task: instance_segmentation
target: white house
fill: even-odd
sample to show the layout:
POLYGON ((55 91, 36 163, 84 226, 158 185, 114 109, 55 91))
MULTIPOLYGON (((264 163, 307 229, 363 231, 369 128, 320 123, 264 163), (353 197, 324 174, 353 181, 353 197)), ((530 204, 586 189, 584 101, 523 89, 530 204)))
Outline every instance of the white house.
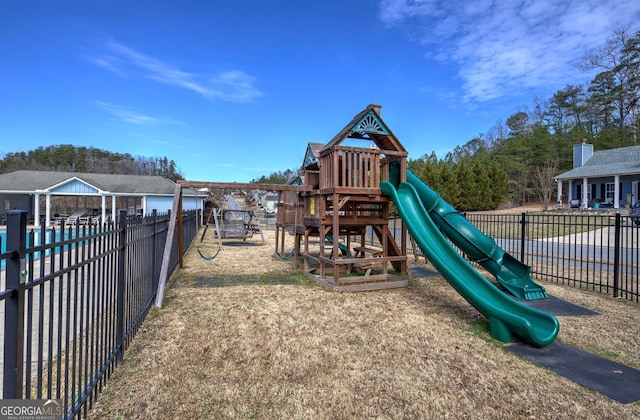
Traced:
MULTIPOLYGON (((28 218, 38 227, 43 220, 47 226, 53 222, 52 199, 59 197, 75 197, 75 210, 88 208, 87 202, 92 198, 100 204, 93 208, 103 220, 111 219, 115 220, 118 208, 116 203, 120 198, 120 206, 128 209, 129 213, 148 215, 154 210, 162 213, 169 211, 172 207, 176 184, 169 179, 159 176, 104 174, 22 170, 0 174, 0 216, 12 209, 21 209, 28 212, 28 218), (44 207, 40 202, 44 200, 44 207)), ((188 188, 183 188, 182 210, 203 209, 208 194, 188 188)))
POLYGON ((568 182, 567 197, 567 207, 572 208, 596 208, 601 207, 617 209, 623 207, 628 207, 640 199, 638 184, 640 177, 640 145, 593 152, 593 145, 584 142, 574 145, 573 162, 573 169, 556 176, 558 203, 562 207, 563 182, 568 182))

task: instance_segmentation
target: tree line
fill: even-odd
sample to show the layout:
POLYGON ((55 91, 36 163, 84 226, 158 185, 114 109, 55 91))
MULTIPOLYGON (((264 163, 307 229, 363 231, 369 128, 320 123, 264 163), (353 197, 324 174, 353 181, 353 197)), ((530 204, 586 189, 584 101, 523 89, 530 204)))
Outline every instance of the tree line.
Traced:
POLYGON ((0 160, 0 173, 4 173, 19 170, 67 171, 71 172, 142 175, 159 175, 175 181, 185 178, 174 161, 164 157, 152 157, 134 156, 127 153, 116 153, 92 147, 79 147, 65 144, 41 147, 25 152, 15 152, 4 154, 0 160))
POLYGON ((250 183, 271 184, 285 184, 297 175, 297 170, 287 169, 283 171, 278 171, 274 172, 267 176, 263 175, 258 178, 255 178, 250 181, 250 183))

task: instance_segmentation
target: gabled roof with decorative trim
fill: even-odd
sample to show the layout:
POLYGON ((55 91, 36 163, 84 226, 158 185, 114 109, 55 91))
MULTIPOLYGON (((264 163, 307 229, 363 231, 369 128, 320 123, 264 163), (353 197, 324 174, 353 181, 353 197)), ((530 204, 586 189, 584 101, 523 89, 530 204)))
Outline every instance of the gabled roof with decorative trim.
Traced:
POLYGON ((302 167, 307 169, 311 168, 315 166, 317 170, 317 168, 320 151, 324 146, 324 144, 315 142, 309 142, 307 146, 303 163, 302 167))
POLYGON ((599 151, 594 152, 592 156, 585 162, 583 166, 575 168, 556 176, 555 179, 562 180, 603 177, 619 175, 627 175, 640 174, 640 145, 599 151))
POLYGON ((358 114, 328 143, 321 149, 320 154, 321 156, 343 141, 348 138, 362 139, 372 141, 379 149, 384 150, 407 153, 402 145, 397 138, 384 122, 380 115, 380 110, 381 106, 377 104, 371 104, 358 114))

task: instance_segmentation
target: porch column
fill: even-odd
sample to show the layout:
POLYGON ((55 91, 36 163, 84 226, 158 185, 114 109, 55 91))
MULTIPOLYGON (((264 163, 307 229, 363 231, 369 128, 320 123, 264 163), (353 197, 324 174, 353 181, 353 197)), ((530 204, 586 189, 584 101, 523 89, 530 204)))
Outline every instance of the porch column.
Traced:
POLYGON ((36 193, 35 195, 34 193, 34 227, 39 227, 40 225, 40 208, 39 199, 40 195, 36 193))
POLYGON ((45 196, 46 203, 45 208, 46 206, 45 213, 46 222, 45 220, 45 226, 49 227, 51 223, 51 196, 48 192, 45 196))
POLYGON ((557 182, 557 208, 561 208, 562 206, 562 180, 556 180, 557 182))
POLYGON ((588 208, 588 178, 584 176, 583 181, 582 193, 581 204, 581 208, 584 209, 588 208))
POLYGON ((615 174, 614 179, 614 209, 619 209, 620 207, 619 203, 620 199, 620 176, 615 174))
POLYGON ((571 201, 573 198, 572 196, 573 192, 573 180, 569 180, 568 188, 567 207, 567 208, 571 209, 571 201))
POLYGON ((114 194, 112 197, 111 211, 111 215, 112 221, 116 222, 116 197, 114 194))
POLYGON ((105 223, 106 221, 106 197, 103 193, 103 195, 101 195, 101 206, 102 210, 101 215, 101 224, 105 223))

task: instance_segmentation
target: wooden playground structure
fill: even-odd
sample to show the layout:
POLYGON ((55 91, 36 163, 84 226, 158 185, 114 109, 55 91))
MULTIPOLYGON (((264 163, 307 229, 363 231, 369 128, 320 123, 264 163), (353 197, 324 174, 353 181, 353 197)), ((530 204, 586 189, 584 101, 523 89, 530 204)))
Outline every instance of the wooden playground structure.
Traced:
POLYGON ((281 191, 279 195, 276 228, 276 252, 284 254, 284 234, 295 234, 293 260, 297 263, 302 257, 305 272, 326 288, 337 291, 361 291, 407 286, 406 228, 402 227, 400 245, 395 240, 389 229, 390 199, 381 195, 380 182, 389 178, 389 166, 392 161, 400 161, 403 177, 406 171, 407 152, 380 117, 380 106, 372 104, 358 114, 328 144, 308 143, 302 168, 301 182, 308 189, 296 193, 281 191), (374 233, 380 244, 380 248, 370 248, 365 245, 366 232, 374 233), (318 242, 319 252, 311 252, 311 242, 318 242), (342 244, 337 238, 344 238, 342 244))
MULTIPOLYGON (((382 180, 388 180, 390 163, 397 160, 400 164, 401 181, 405 181, 407 152, 380 117, 380 105, 372 104, 356 115, 328 144, 308 143, 297 185, 269 185, 269 190, 278 191, 275 248, 276 255, 285 255, 285 235, 294 235, 294 248, 291 253, 293 263, 327 289, 335 291, 361 291, 403 287, 407 286, 407 230, 401 224, 399 244, 389 229, 390 199, 382 195, 380 184, 382 180), (377 237, 380 247, 366 247, 365 239, 367 232, 377 237)), ((263 189, 265 184, 250 184, 179 181, 179 185, 197 188, 241 188, 263 189)))

